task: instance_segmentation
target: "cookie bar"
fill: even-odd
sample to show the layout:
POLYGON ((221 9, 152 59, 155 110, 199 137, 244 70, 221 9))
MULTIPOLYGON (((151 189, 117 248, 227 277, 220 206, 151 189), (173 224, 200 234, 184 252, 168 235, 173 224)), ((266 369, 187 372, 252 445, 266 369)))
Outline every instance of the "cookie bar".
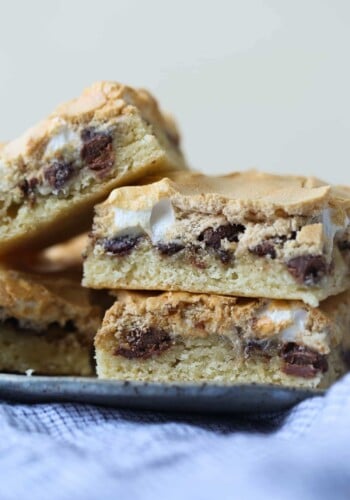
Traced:
POLYGON ((24 247, 43 248, 55 242, 61 241, 87 229, 91 223, 91 212, 95 203, 104 199, 114 187, 139 180, 145 175, 186 168, 185 162, 179 146, 179 134, 173 120, 161 112, 156 101, 147 91, 134 89, 115 82, 98 82, 85 90, 81 96, 60 106, 45 120, 26 132, 23 136, 0 147, 0 215, 1 219, 0 236, 0 256, 24 247))
POLYGON ((251 171, 219 177, 210 177, 199 174, 178 174, 147 185, 120 188, 113 191, 107 200, 96 208, 96 214, 84 265, 84 285, 96 288, 102 288, 177 291, 289 299, 300 299, 313 306, 317 306, 320 300, 343 291, 350 286, 349 268, 350 242, 349 218, 350 198, 348 190, 333 187, 313 178, 272 175, 251 171))
POLYGON ((77 280, 81 280, 82 274, 82 255, 88 243, 88 236, 85 232, 84 234, 74 237, 64 242, 49 247, 39 252, 26 253, 25 260, 21 255, 16 253, 12 256, 7 256, 3 260, 16 269, 27 271, 33 271, 41 273, 59 272, 69 277, 73 276, 77 280))
POLYGON ((167 382, 185 382, 229 384, 238 383, 268 383, 308 388, 326 387, 347 370, 350 350, 350 293, 346 292, 336 297, 329 298, 318 308, 312 308, 299 301, 280 301, 264 299, 252 299, 178 292, 167 292, 159 295, 133 292, 122 292, 113 306, 107 312, 95 340, 98 377, 110 379, 167 382))
POLYGON ((93 338, 102 321, 103 309, 98 298, 92 296, 89 290, 82 288, 78 280, 71 278, 60 272, 38 273, 31 273, 4 268, 0 268, 0 372, 34 372, 38 374, 55 375, 94 375, 93 350, 93 338))

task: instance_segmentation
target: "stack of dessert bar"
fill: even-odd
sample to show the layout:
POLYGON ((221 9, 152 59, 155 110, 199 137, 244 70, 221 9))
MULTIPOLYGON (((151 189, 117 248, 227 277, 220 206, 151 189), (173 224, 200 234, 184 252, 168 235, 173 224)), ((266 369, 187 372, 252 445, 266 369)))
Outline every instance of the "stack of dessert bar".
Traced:
POLYGON ((22 137, 0 146, 0 371, 57 375, 94 375, 93 341, 107 306, 113 302, 104 294, 81 287, 82 267, 81 254, 87 240, 84 236, 64 244, 65 240, 91 228, 93 209, 96 202, 103 201, 114 187, 141 180, 145 176, 187 168, 180 149, 177 129, 172 119, 161 112, 155 100, 148 92, 112 82, 100 82, 87 89, 80 97, 61 106, 45 120, 26 132, 22 137), (48 245, 55 245, 43 251, 48 245))
POLYGON ((167 382, 268 383, 306 387, 326 386, 347 370, 346 355, 350 348, 350 299, 349 286, 350 240, 349 223, 350 199, 346 189, 332 187, 316 179, 247 172, 220 177, 208 177, 200 174, 179 173, 152 183, 115 189, 105 202, 97 206, 85 262, 83 284, 92 288, 119 289, 116 302, 106 314, 95 341, 98 376, 103 378, 130 379, 167 382))
POLYGON ((178 131, 172 119, 161 111, 151 94, 112 82, 101 82, 87 89, 80 97, 60 107, 47 119, 18 139, 0 147, 0 254, 1 258, 0 285, 0 370, 54 374, 94 374, 95 368, 91 361, 94 336, 97 375, 102 378, 165 382, 251 383, 255 382, 308 387, 325 387, 347 370, 347 354, 350 350, 350 233, 349 229, 350 189, 333 187, 314 178, 280 176, 249 172, 213 178, 189 171, 180 148, 178 131), (90 235, 68 243, 63 241, 88 229, 90 235), (83 264, 79 252, 85 247, 83 264), (85 274, 80 285, 82 266, 85 274))

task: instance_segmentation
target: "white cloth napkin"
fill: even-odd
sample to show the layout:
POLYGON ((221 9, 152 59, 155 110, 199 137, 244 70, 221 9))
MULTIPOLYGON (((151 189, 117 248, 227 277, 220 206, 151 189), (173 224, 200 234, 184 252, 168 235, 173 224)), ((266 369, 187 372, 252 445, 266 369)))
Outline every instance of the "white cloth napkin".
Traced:
POLYGON ((0 500, 19 500, 27 498, 38 500, 73 499, 150 499, 174 500, 193 499, 241 500, 250 499, 318 499, 350 499, 350 374, 332 387, 325 396, 307 400, 285 413, 248 416, 210 417, 159 414, 144 412, 123 411, 76 404, 44 404, 32 405, 1 403, 0 408, 0 500))

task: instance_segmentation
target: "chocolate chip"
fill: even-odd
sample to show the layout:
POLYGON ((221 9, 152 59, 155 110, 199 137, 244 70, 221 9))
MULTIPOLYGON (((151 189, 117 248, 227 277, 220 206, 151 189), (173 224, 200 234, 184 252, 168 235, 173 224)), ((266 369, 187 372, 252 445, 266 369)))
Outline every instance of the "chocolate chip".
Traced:
POLYGON ((263 242, 253 247, 249 247, 249 252, 250 252, 260 257, 270 256, 271 260, 276 258, 276 251, 274 247, 271 243, 267 241, 263 241, 263 242))
POLYGON ((75 332, 77 331, 77 327, 73 320, 68 320, 65 324, 63 328, 65 332, 75 332))
POLYGON ((55 161, 51 166, 44 170, 44 177, 50 186, 56 190, 61 190, 68 181, 74 176, 75 172, 74 168, 72 163, 68 163, 61 161, 55 161))
POLYGON ((23 179, 23 180, 19 182, 18 186, 19 188, 22 192, 25 197, 28 198, 29 202, 31 205, 35 203, 36 199, 36 188, 39 182, 40 181, 36 178, 33 178, 29 179, 23 179))
POLYGON ((238 242, 239 238, 239 234, 245 232, 245 227, 240 224, 230 224, 219 226, 216 230, 211 227, 206 229, 199 235, 198 240, 204 242, 206 246, 216 249, 220 248, 221 244, 221 240, 226 239, 231 242, 238 242))
POLYGON ((198 241, 203 241, 207 247, 211 247, 215 249, 216 249, 220 248, 221 244, 221 238, 218 232, 212 228, 211 227, 206 229, 198 236, 198 241))
POLYGON ((133 237, 128 235, 123 236, 114 238, 109 238, 111 239, 106 238, 102 240, 102 244, 106 252, 115 255, 125 255, 131 251, 136 245, 140 241, 140 236, 133 237))
POLYGON ((340 251, 345 251, 350 250, 350 241, 345 240, 343 241, 339 241, 338 243, 338 247, 340 251))
POLYGON ((186 248, 187 259, 191 264, 199 269, 206 269, 207 265, 204 260, 203 257, 202 253, 201 248, 194 245, 191 245, 186 248))
POLYGON ((158 328, 148 327, 143 329, 137 328, 122 335, 122 339, 119 347, 115 351, 115 355, 120 355, 129 359, 138 358, 143 360, 155 355, 159 355, 172 346, 172 341, 169 334, 165 331, 158 328))
POLYGON ((37 178, 33 178, 29 179, 23 179, 23 180, 19 182, 18 186, 22 192, 25 196, 32 196, 35 194, 36 190, 36 186, 37 186, 39 182, 37 178))
POLYGON ((319 283, 322 278, 323 278, 327 271, 327 266, 325 258, 321 256, 304 255, 290 259, 287 263, 288 270, 294 277, 299 283, 303 283, 307 285, 313 285, 319 283))
POLYGON ((219 249, 215 251, 217 255, 220 259, 223 264, 229 264, 233 259, 233 254, 231 251, 222 249, 219 249))
POLYGON ((81 150, 81 159, 87 164, 90 169, 103 175, 104 175, 113 167, 115 156, 113 148, 113 138, 111 134, 104 132, 98 132, 95 130, 90 128, 82 131, 81 138, 84 144, 81 150))
POLYGON ((240 224, 229 224, 227 225, 222 225, 215 229, 211 227, 204 230, 198 237, 198 241, 203 241, 206 248, 213 249, 216 254, 220 259, 222 263, 227 264, 232 261, 233 255, 232 251, 226 250, 221 248, 221 244, 222 240, 226 239, 231 242, 238 242, 239 238, 239 234, 245 231, 245 227, 240 224))
POLYGON ((299 345, 290 341, 282 347, 280 354, 284 362, 283 371, 287 374, 307 378, 311 378, 317 375, 319 372, 324 373, 328 370, 328 366, 327 357, 305 346, 299 345))
POLYGON ((182 244, 174 242, 170 242, 172 243, 158 243, 157 246, 158 251, 163 255, 167 256, 171 256, 179 252, 185 248, 186 247, 182 244))
POLYGON ((19 322, 17 318, 11 317, 7 318, 3 321, 3 323, 4 325, 12 328, 17 330, 18 329, 20 328, 19 322))

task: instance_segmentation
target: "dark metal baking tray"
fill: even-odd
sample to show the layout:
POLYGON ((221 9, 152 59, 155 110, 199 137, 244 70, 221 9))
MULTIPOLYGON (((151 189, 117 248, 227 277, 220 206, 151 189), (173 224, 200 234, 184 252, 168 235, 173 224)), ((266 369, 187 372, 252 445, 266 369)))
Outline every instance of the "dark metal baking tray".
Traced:
POLYGON ((188 384, 170 384, 108 381, 91 378, 32 376, 5 374, 0 374, 0 398, 4 400, 30 403, 51 402, 74 402, 94 404, 118 408, 179 412, 193 412, 209 414, 230 413, 257 413, 279 411, 288 408, 305 399, 324 394, 319 390, 309 390, 263 385, 237 385, 229 386, 205 384, 198 385, 188 384))

